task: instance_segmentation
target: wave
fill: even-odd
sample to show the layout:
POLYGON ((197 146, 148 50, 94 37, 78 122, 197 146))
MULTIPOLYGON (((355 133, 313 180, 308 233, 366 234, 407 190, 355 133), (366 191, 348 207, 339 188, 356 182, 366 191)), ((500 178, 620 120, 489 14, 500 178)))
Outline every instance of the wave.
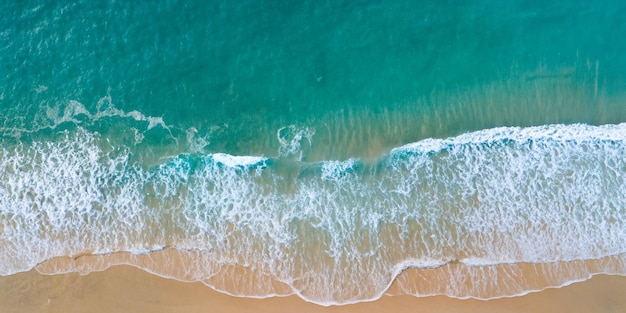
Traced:
POLYGON ((401 282, 403 293, 421 295, 434 293, 457 297, 498 298, 565 283, 601 272, 625 274, 624 260, 626 229, 626 163, 624 159, 626 124, 595 126, 578 124, 517 128, 499 128, 473 132, 446 139, 428 139, 393 149, 372 162, 360 159, 309 163, 288 157, 237 156, 221 153, 184 153, 160 159, 148 168, 132 162, 132 148, 114 145, 99 133, 78 126, 52 141, 15 142, 0 149, 0 276, 37 268, 49 274, 71 271, 87 272, 105 267, 97 262, 82 262, 100 255, 113 265, 117 254, 128 254, 118 262, 137 265, 157 274, 188 281, 200 281, 230 294, 259 297, 296 293, 304 299, 322 304, 340 304, 374 299, 393 287, 392 282, 401 282), (527 272, 516 272, 519 264, 536 264, 538 269, 553 266, 550 279, 533 286, 497 284, 500 278, 527 272), (434 269, 452 274, 428 281, 433 292, 416 291, 409 282, 426 282, 425 276, 405 274, 415 270, 423 274, 434 269), (608 264, 577 271, 562 264, 613 258, 608 264))

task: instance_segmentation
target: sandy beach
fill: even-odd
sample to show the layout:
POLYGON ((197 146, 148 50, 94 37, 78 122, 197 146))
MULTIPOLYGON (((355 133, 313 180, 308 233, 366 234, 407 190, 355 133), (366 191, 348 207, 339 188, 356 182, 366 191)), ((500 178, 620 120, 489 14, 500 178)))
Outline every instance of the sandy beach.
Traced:
POLYGON ((32 271, 0 278, 0 311, 9 313, 16 312, 238 312, 396 312, 609 312, 624 312, 626 308, 626 277, 599 275, 589 280, 560 288, 550 289, 520 297, 498 299, 489 301, 456 299, 440 296, 420 298, 409 296, 385 296, 376 301, 351 305, 324 307, 306 302, 295 296, 262 299, 240 298, 219 293, 200 283, 187 283, 159 277, 130 266, 116 266, 103 271, 86 275, 70 274, 48 276, 32 271))

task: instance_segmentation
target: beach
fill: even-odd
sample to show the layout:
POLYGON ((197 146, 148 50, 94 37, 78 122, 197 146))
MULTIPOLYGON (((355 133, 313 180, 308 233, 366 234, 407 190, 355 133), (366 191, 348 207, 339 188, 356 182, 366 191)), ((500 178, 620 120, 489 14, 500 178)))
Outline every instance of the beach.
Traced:
POLYGON ((95 272, 88 275, 70 274, 48 276, 32 271, 0 278, 0 310, 7 313, 20 312, 127 312, 187 312, 191 313, 214 312, 231 312, 236 313, 261 312, 330 312, 342 313, 359 312, 508 312, 558 313, 597 312, 601 313, 622 312, 626 304, 626 277, 603 275, 595 276, 589 280, 522 296, 485 301, 479 300, 462 300, 439 296, 419 298, 408 296, 385 296, 375 301, 343 306, 324 307, 304 301, 296 296, 257 299, 234 297, 216 292, 201 283, 186 283, 159 277, 130 266, 117 266, 101 272, 95 272))

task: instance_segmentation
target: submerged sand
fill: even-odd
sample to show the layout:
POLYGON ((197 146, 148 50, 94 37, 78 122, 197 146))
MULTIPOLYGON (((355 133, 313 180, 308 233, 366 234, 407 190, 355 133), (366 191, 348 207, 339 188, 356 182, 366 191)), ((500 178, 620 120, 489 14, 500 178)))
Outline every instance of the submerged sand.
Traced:
POLYGON ((618 276, 598 275, 586 281, 559 288, 548 289, 523 296, 485 301, 472 299, 462 300, 439 296, 419 298, 408 296, 385 296, 376 301, 342 306, 324 307, 306 302, 295 296, 262 299, 240 298, 219 293, 200 283, 187 283, 160 277, 131 266, 115 266, 104 271, 81 275, 77 274, 43 275, 35 271, 26 272, 0 278, 0 312, 199 312, 371 312, 569 312, 626 312, 626 277, 618 276))

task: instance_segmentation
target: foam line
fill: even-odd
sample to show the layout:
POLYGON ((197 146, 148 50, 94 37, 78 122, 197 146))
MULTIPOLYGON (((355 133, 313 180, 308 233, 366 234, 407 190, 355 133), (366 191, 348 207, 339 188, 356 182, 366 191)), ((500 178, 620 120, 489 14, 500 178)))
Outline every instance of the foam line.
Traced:
MULTIPOLYGON (((446 139, 430 139, 397 148, 373 162, 355 159, 307 164, 288 155, 274 160, 264 157, 193 153, 163 159, 155 166, 144 168, 132 161, 131 147, 117 147, 97 133, 81 127, 61 133, 56 140, 4 145, 0 154, 0 276, 28 270, 51 258, 89 254, 107 254, 122 251, 143 255, 157 247, 172 247, 195 256, 184 263, 184 278, 205 282, 232 294, 261 296, 278 293, 262 281, 246 281, 246 275, 231 277, 237 289, 222 288, 217 278, 232 272, 226 269, 238 266, 287 285, 299 296, 317 303, 349 303, 378 298, 404 268, 429 269, 457 263, 469 264, 472 270, 446 279, 447 296, 482 297, 487 286, 501 275, 489 267, 523 263, 549 263, 596 259, 626 253, 626 165, 625 154, 626 124, 595 126, 577 124, 519 128, 499 128, 469 133, 446 139), (483 285, 462 283, 475 276, 485 280, 483 285)), ((560 282, 571 280, 558 275, 588 275, 574 268, 562 273, 550 273, 560 282)), ((501 296, 524 293, 533 288, 521 285, 508 288, 501 296)), ((622 267, 609 264, 592 272, 620 272, 622 267)))

